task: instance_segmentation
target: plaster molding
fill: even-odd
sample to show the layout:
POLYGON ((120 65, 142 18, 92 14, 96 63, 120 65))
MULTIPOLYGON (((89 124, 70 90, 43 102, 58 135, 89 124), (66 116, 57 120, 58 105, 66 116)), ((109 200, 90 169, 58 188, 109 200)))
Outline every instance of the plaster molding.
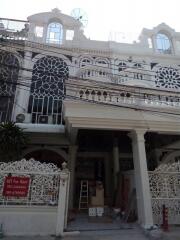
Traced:
POLYGON ((180 150, 175 150, 175 151, 168 153, 162 158, 160 165, 163 164, 170 163, 174 163, 175 161, 175 157, 180 157, 180 150))
POLYGON ((32 152, 40 150, 49 150, 54 152, 61 156, 66 162, 68 159, 68 154, 64 151, 62 149, 51 146, 39 147, 41 146, 31 146, 33 147, 29 147, 25 150, 23 152, 22 156, 24 156, 32 152))

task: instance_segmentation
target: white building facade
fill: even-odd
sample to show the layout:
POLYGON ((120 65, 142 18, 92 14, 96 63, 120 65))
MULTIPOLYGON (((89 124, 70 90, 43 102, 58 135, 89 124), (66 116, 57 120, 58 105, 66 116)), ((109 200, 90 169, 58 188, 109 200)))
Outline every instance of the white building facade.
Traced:
MULTIPOLYGON (((62 13, 59 9, 54 9, 50 12, 40 13, 28 17, 23 29, 16 31, 11 31, 5 24, 8 19, 1 19, 0 30, 0 121, 14 121, 27 132, 31 140, 22 157, 28 158, 32 157, 40 161, 51 162, 60 166, 65 160, 71 173, 69 209, 77 207, 81 180, 86 179, 92 184, 96 181, 103 182, 105 193, 105 204, 109 206, 118 206, 122 208, 126 208, 124 201, 129 199, 122 194, 127 190, 127 195, 131 196, 131 189, 136 188, 137 214, 139 224, 145 228, 151 228, 155 222, 158 210, 168 198, 167 204, 172 205, 168 197, 161 196, 161 189, 149 182, 149 175, 163 164, 168 163, 174 164, 178 162, 180 155, 180 94, 180 33, 163 23, 152 29, 143 29, 138 41, 131 44, 123 43, 96 41, 87 39, 83 32, 82 24, 77 20, 62 13), (121 182, 131 172, 134 179, 123 189, 121 182), (157 196, 153 198, 153 194, 158 192, 157 196)), ((180 197, 177 182, 175 194, 171 196, 171 200, 176 201, 176 208, 179 208, 180 197)), ((172 190, 170 186, 165 188, 172 190)))

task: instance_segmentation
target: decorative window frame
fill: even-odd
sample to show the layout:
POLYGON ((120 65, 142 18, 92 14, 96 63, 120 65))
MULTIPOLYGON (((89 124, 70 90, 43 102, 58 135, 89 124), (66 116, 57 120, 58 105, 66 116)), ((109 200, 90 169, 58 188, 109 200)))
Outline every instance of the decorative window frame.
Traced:
POLYGON ((95 64, 96 66, 105 67, 109 68, 110 66, 110 62, 107 58, 97 57, 95 60, 95 64))
POLYGON ((49 44, 53 44, 58 45, 60 46, 64 44, 66 37, 66 30, 64 26, 60 20, 56 18, 54 18, 50 20, 47 24, 45 29, 44 30, 44 38, 46 43, 49 44), (59 24, 60 24, 62 32, 62 38, 59 42, 55 43, 57 42, 52 42, 48 41, 47 37, 48 35, 48 30, 50 25, 54 23, 59 24))
POLYGON ((63 119, 62 114, 62 103, 63 95, 65 92, 65 88, 64 81, 68 79, 69 73, 69 66, 65 58, 66 57, 48 55, 50 56, 39 55, 36 59, 37 60, 34 64, 32 71, 32 77, 31 88, 30 92, 28 108, 28 112, 32 114, 32 121, 38 123, 40 114, 41 115, 53 117, 49 120, 54 124, 62 124, 63 119), (47 70, 49 66, 45 64, 41 67, 42 61, 56 62, 56 69, 52 65, 49 73, 47 70), (55 74, 61 74, 63 67, 65 72, 63 77, 63 75, 58 78, 55 75, 52 80, 52 77, 55 74), (40 110, 33 110, 35 104, 41 108, 40 110), (45 100, 47 101, 47 105, 46 112, 42 109, 44 109, 45 100), (38 67, 43 68, 42 69, 42 73, 38 71, 38 67), (54 110, 55 105, 60 110, 54 110), (52 101, 52 106, 50 109, 50 101, 52 101), (43 70, 45 72, 42 76, 43 70), (46 90, 46 85, 48 85, 46 90), (36 70, 37 67, 37 71, 36 70))
POLYGON ((166 24, 164 23, 162 23, 152 29, 143 29, 143 30, 139 38, 141 43, 145 46, 150 49, 152 48, 152 52, 153 52, 159 55, 164 55, 169 56, 179 54, 178 42, 180 42, 180 33, 178 32, 177 32, 166 24), (161 33, 166 35, 169 39, 171 43, 171 50, 172 50, 170 54, 165 54, 157 52, 157 50, 156 37, 158 33, 161 33), (152 44, 152 46, 149 46, 149 40, 151 40, 152 44))
POLYGON ((92 66, 94 63, 94 59, 90 56, 82 56, 81 58, 80 56, 79 63, 79 67, 81 68, 89 66, 92 66), (82 65, 84 64, 83 63, 86 59, 88 63, 89 60, 89 64, 82 65))
POLYGON ((154 86, 159 89, 164 90, 179 91, 180 89, 180 67, 174 64, 170 65, 166 65, 158 64, 153 68, 154 74, 154 75, 152 79, 154 80, 154 86))
POLYGON ((155 36, 154 37, 154 48, 155 52, 161 54, 170 55, 174 53, 173 43, 170 33, 166 31, 162 30, 158 32, 157 32, 155 36), (159 34, 161 34, 165 36, 165 38, 166 36, 168 40, 170 45, 170 49, 169 53, 166 49, 158 49, 157 39, 159 34))
MULTIPOLYGON (((20 88, 16 86, 17 81, 18 83, 19 77, 20 76, 22 76, 23 72, 22 68, 21 70, 23 63, 23 59, 21 55, 17 52, 12 50, 11 51, 5 47, 2 47, 0 52, 4 52, 3 51, 7 54, 7 50, 8 50, 8 54, 12 55, 16 60, 18 64, 18 72, 16 78, 14 79, 14 73, 10 76, 13 77, 12 81, 13 79, 14 84, 10 85, 9 90, 10 92, 7 94, 5 95, 9 95, 7 96, 12 98, 8 98, 10 99, 6 101, 6 99, 4 102, 5 106, 6 104, 7 106, 6 112, 3 119, 2 114, 1 112, 0 115, 0 121, 3 120, 3 121, 12 120, 15 112, 16 112, 16 107, 17 109, 18 105, 14 103, 18 102, 17 101, 19 93, 21 90, 20 88)), ((4 97, 4 95, 1 91, 1 97, 4 97)), ((13 66, 9 65, 11 69, 11 67, 13 66)), ((10 78, 9 81, 11 81, 10 78)))

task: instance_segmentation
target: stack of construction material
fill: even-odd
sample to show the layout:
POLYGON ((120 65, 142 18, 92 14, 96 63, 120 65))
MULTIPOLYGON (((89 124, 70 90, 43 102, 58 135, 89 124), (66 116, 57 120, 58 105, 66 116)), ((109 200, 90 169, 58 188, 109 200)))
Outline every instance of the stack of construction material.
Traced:
POLYGON ((96 187, 96 194, 95 196, 91 196, 91 205, 93 206, 100 207, 104 206, 104 190, 103 186, 101 182, 97 182, 96 187))

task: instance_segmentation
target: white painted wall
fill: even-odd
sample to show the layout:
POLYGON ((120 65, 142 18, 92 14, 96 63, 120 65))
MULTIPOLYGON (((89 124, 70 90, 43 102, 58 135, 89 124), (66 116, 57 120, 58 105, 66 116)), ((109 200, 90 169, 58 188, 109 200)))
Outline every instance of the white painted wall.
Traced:
POLYGON ((57 212, 57 208, 55 207, 47 207, 39 206, 35 207, 23 206, 25 207, 19 206, 1 206, 0 209, 0 221, 3 225, 3 227, 4 235, 9 236, 13 235, 14 236, 24 236, 24 235, 28 236, 33 235, 31 236, 39 235, 44 236, 51 235, 55 235, 56 228, 57 212))

